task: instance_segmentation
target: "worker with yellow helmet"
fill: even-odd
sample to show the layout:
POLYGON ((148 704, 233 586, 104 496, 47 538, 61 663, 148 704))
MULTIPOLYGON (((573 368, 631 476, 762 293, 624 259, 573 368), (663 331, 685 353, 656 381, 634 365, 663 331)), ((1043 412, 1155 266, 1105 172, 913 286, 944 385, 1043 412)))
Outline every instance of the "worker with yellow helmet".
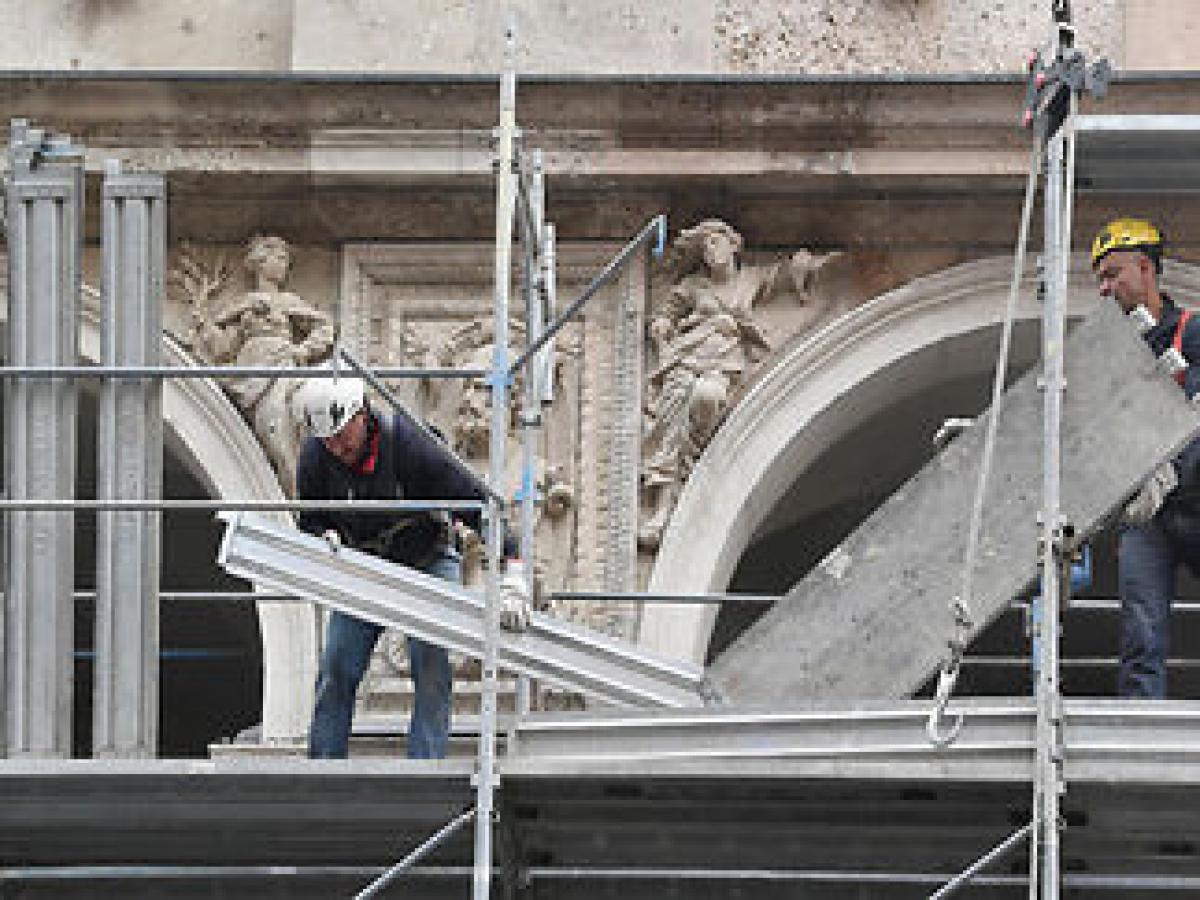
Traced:
MULTIPOLYGON (((1118 570, 1121 611, 1119 648, 1118 691, 1119 695, 1161 698, 1167 694, 1166 660, 1168 652, 1170 613, 1175 597, 1176 570, 1181 562, 1200 576, 1200 439, 1194 439, 1178 456, 1160 465, 1127 505, 1121 524, 1118 547, 1118 570)), ((1180 361, 1176 378, 1190 399, 1200 390, 1200 318, 1177 306, 1159 287, 1164 243, 1161 231, 1151 222, 1137 218, 1118 218, 1102 228, 1093 241, 1090 259, 1102 296, 1113 298, 1126 313, 1131 313, 1143 330, 1143 337, 1157 356, 1170 353, 1180 361)))

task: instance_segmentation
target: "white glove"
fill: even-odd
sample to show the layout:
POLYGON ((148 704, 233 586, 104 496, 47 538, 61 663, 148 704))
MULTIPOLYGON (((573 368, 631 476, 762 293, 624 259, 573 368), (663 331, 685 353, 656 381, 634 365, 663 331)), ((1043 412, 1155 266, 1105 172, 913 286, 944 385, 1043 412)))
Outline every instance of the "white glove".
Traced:
POLYGON ((1157 468, 1143 485, 1139 491, 1127 504, 1124 510, 1124 519, 1126 523, 1136 525, 1144 524, 1154 517, 1161 508, 1167 497, 1178 485, 1178 477, 1173 463, 1168 461, 1157 468))
POLYGON ((503 628, 514 631, 524 631, 529 627, 532 608, 532 593, 524 562, 520 560, 509 560, 500 582, 500 623, 503 628))
POLYGON ((342 548, 342 542, 340 534, 336 529, 329 529, 324 532, 322 536, 331 551, 336 553, 342 548))

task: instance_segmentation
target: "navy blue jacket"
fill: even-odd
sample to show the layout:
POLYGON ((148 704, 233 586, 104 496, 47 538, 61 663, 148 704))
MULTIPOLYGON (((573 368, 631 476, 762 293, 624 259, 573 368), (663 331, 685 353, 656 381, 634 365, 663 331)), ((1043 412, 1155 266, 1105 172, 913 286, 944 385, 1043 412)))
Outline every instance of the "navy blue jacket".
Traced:
MULTIPOLYGON (((451 463, 444 445, 427 435, 401 415, 387 417, 371 413, 371 429, 379 431, 378 456, 372 473, 362 474, 345 465, 315 437, 307 437, 300 450, 296 472, 296 492, 298 499, 445 500, 484 500, 484 494, 469 477, 451 463)), ((304 511, 299 515, 299 529, 318 536, 333 528, 348 546, 369 551, 400 564, 421 568, 449 543, 448 517, 441 511, 401 513, 341 510, 304 511)), ((456 512, 455 516, 478 531, 481 518, 480 513, 456 512)))
MULTIPOLYGON (((1200 512, 1200 437, 1195 437, 1187 444, 1174 461, 1179 476, 1180 486, 1169 498, 1171 502, 1184 505, 1191 511, 1200 512)), ((1189 365, 1184 377, 1183 388, 1187 397, 1191 400, 1200 390, 1200 311, 1196 311, 1189 319, 1182 334, 1181 351, 1189 365)), ((1182 310, 1165 294, 1162 298, 1163 308, 1157 324, 1144 334, 1144 338, 1157 356, 1172 346, 1182 310)))

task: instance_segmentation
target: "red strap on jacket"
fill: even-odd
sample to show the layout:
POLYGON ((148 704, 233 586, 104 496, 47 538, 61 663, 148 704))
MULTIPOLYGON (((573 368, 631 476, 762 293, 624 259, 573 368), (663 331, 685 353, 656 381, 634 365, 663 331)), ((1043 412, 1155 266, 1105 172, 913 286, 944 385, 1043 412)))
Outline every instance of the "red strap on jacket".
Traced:
MULTIPOLYGON (((1180 318, 1176 328, 1172 342, 1172 347, 1182 355, 1182 344, 1184 331, 1193 311, 1190 309, 1185 309, 1181 311, 1180 318)), ((1185 384, 1187 368, 1175 373, 1174 378, 1181 387, 1185 384)))
POLYGON ((380 436, 380 429, 374 418, 370 418, 370 430, 367 449, 363 456, 352 468, 358 475, 368 475, 374 473, 379 456, 380 436))

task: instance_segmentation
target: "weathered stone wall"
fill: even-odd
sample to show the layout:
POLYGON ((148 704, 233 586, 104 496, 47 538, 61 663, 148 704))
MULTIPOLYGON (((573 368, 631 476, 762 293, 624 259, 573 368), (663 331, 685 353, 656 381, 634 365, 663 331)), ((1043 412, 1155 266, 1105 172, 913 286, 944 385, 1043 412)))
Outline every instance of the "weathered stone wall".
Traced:
POLYGON ((113 69, 221 70, 287 70, 291 57, 293 0, 52 0, 1 0, 0 5, 0 58, 4 69, 108 70, 113 69))
MULTIPOLYGON (((1018 71, 1030 49, 1045 42, 1048 34, 1050 3, 1045 0, 808 0, 786 3, 764 3, 753 0, 716 0, 714 29, 717 71, 739 73, 993 73, 1018 71)), ((1081 46, 1116 60, 1121 58, 1123 35, 1122 0, 1075 0, 1073 11, 1081 46)))
MULTIPOLYGON (((500 36, 506 8, 514 9, 520 40, 518 64, 521 71, 544 73, 666 73, 771 74, 1011 72, 1020 69, 1028 50, 1047 39, 1050 11, 1049 0, 668 0, 650 5, 629 0, 593 0, 587 3, 538 0, 474 3, 463 0, 421 0, 400 5, 383 0, 297 0, 293 64, 296 69, 441 70, 492 72, 500 68, 500 36)), ((1122 59, 1125 0, 1076 0, 1073 6, 1082 46, 1118 61, 1122 59)))
MULTIPOLYGON (((650 5, 629 0, 313 0, 5 0, 0 6, 0 58, 7 69, 126 69, 493 73, 500 67, 503 23, 511 8, 519 31, 519 70, 536 73, 763 74, 1014 72, 1030 47, 1046 40, 1050 0, 664 0, 650 5)), ((1158 57, 1177 67, 1200 57, 1193 41, 1183 40, 1196 9, 1192 0, 1073 0, 1081 46, 1129 68, 1154 68, 1158 57), (1132 30, 1139 59, 1126 58, 1127 29, 1132 30)))

